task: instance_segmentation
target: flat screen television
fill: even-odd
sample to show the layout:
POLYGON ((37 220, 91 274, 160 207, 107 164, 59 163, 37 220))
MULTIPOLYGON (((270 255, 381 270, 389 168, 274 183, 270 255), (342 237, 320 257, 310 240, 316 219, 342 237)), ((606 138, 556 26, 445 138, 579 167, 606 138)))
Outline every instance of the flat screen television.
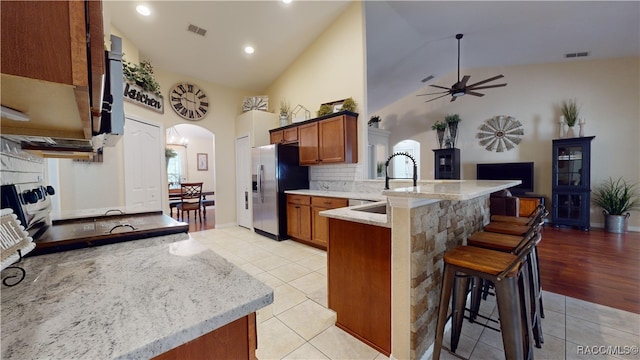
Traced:
POLYGON ((477 172, 476 178, 479 180, 522 180, 521 184, 509 189, 513 194, 521 194, 534 191, 534 162, 515 162, 513 163, 493 163, 477 164, 476 168, 477 172))

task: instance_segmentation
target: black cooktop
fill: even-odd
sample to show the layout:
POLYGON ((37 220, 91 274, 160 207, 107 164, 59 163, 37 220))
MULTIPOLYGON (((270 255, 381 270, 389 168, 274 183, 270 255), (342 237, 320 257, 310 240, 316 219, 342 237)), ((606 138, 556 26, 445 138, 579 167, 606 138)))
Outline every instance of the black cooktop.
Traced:
POLYGON ((180 222, 160 212, 162 211, 142 213, 100 216, 60 220, 56 220, 35 240, 36 248, 28 255, 37 255, 70 250, 87 247, 105 245, 119 242, 143 239, 158 236, 184 232, 188 232, 188 223, 180 222))

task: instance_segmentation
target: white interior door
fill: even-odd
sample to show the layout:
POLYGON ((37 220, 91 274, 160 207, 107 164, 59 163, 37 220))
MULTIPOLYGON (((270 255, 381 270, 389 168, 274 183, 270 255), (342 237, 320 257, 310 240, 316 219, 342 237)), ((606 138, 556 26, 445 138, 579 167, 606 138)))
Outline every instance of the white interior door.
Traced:
POLYGON ((252 203, 251 180, 251 152, 249 136, 244 136, 236 139, 236 194, 237 221, 238 225, 248 228, 252 228, 252 203))
POLYGON ((162 168, 163 161, 162 150, 162 140, 159 126, 132 119, 126 117, 124 136, 125 202, 127 211, 162 211, 162 194, 161 187, 163 175, 162 168))

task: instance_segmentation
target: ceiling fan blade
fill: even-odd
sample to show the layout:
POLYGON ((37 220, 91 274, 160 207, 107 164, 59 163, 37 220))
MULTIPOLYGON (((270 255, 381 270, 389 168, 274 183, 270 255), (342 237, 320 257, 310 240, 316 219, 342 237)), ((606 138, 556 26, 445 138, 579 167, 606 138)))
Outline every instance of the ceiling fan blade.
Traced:
POLYGON ((451 100, 450 101, 450 102, 454 102, 457 98, 457 96, 452 96, 451 100))
POLYGON ((437 85, 429 85, 429 86, 442 89, 450 90, 450 88, 437 85))
POLYGON ((480 97, 484 96, 484 94, 471 91, 470 92, 467 88, 467 91, 464 93, 467 94, 480 97))
POLYGON ((483 86, 479 87, 467 87, 468 90, 476 90, 493 88, 502 87, 507 85, 506 83, 504 84, 500 84, 483 86))
POLYGON ((448 91, 444 91, 440 92, 430 93, 420 94, 415 95, 417 96, 422 96, 431 95, 446 94, 450 92, 448 91))
POLYGON ((505 76, 502 75, 497 75, 497 76, 478 82, 474 84, 469 85, 468 87, 472 87, 496 80, 501 78, 505 76))
POLYGON ((449 95, 448 93, 443 95, 442 95, 438 97, 425 101, 425 102, 429 102, 435 100, 449 95))
POLYGON ((462 87, 466 86, 466 84, 470 77, 469 75, 465 75, 460 82, 460 83, 462 87))

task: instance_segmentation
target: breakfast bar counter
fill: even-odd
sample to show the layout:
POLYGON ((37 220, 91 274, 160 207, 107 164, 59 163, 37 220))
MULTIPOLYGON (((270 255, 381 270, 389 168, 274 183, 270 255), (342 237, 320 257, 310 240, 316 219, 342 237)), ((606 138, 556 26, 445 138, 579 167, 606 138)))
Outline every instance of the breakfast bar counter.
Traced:
POLYGON ((157 356, 245 317, 251 317, 257 310, 273 302, 273 289, 247 274, 186 234, 176 234, 153 238, 26 258, 19 264, 26 272, 26 278, 15 287, 3 287, 1 303, 2 359, 145 359, 157 356))

